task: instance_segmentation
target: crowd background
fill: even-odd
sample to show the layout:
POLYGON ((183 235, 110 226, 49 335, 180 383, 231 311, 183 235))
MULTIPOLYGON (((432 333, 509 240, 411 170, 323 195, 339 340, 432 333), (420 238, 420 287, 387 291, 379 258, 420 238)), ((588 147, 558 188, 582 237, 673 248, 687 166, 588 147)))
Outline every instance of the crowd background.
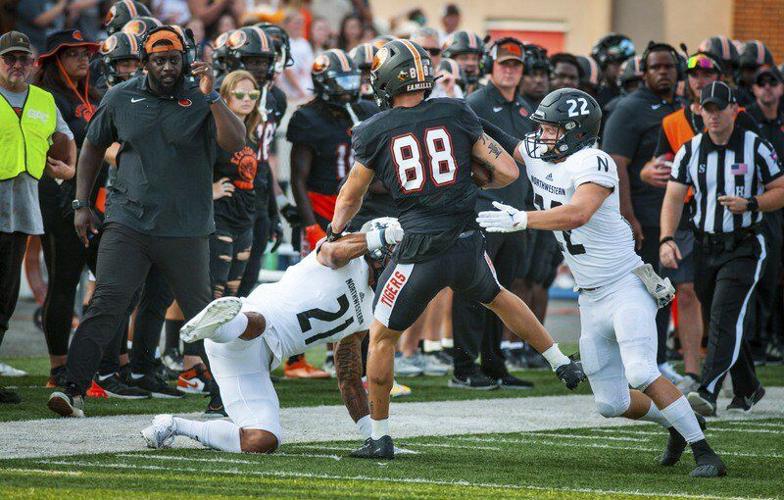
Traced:
MULTIPOLYGON (((658 217, 669 160, 676 149, 661 126, 663 118, 684 109, 692 118, 697 111, 694 97, 707 82, 720 78, 735 88, 746 111, 742 119, 784 155, 784 114, 779 104, 784 88, 777 64, 784 52, 784 32, 773 22, 784 15, 777 2, 712 1, 660 2, 468 2, 372 2, 362 0, 264 1, 256 0, 140 0, 158 22, 192 30, 198 53, 215 68, 219 81, 231 68, 221 67, 221 47, 243 26, 262 26, 277 50, 274 80, 266 81, 252 72, 233 76, 220 92, 229 101, 232 95, 265 96, 268 82, 276 104, 257 116, 232 108, 253 129, 274 115, 274 128, 261 127, 249 148, 269 166, 263 205, 255 200, 257 216, 241 230, 221 224, 218 217, 220 198, 239 197, 242 187, 216 168, 214 191, 218 234, 245 239, 243 248, 226 250, 229 262, 248 259, 249 275, 229 266, 210 265, 211 274, 224 274, 223 282, 212 282, 213 295, 249 293, 262 266, 261 280, 272 280, 311 249, 331 218, 323 197, 336 195, 340 178, 329 184, 330 193, 314 188, 317 166, 323 160, 312 125, 340 123, 345 130, 374 111, 366 74, 371 58, 362 60, 362 49, 372 53, 393 37, 414 39, 430 53, 442 77, 434 94, 467 99, 480 116, 480 92, 491 81, 518 114, 511 122, 521 135, 534 127, 526 118, 549 90, 577 86, 595 96, 606 114, 602 146, 628 175, 625 214, 635 230, 641 256, 658 267, 658 217), (315 68, 333 56, 333 48, 350 57, 363 74, 363 106, 338 104, 339 111, 307 119, 309 106, 323 98, 314 79, 315 68), (520 42, 521 53, 501 59, 491 42, 509 36, 520 42), (678 63, 661 71, 641 56, 668 50, 678 63), (520 63, 520 76, 495 75, 492 64, 510 60, 520 63), (663 105, 653 114, 641 95, 663 105), (510 78, 514 97, 508 99, 503 78, 510 78), (278 31, 288 40, 282 60, 278 31), (669 46, 648 47, 649 39, 669 46), (528 6, 536 16, 522 16, 528 6)), ((482 339, 483 323, 464 311, 445 292, 402 340, 396 363, 397 376, 442 375, 456 369, 451 388, 525 388, 531 385, 508 375, 507 368, 542 368, 546 364, 531 350, 500 330, 490 343, 482 339)), ((35 236, 28 241, 26 276, 34 296, 45 307, 39 320, 50 347, 53 387, 59 384, 69 336, 90 298, 87 267, 94 269, 95 248, 81 248, 69 220, 44 215, 43 249, 35 236), (46 282, 56 258, 60 277, 66 267, 69 275, 47 291, 46 282)), ((179 392, 186 392, 192 380, 202 381, 196 392, 209 392, 209 371, 202 363, 184 360, 176 335, 184 317, 164 285, 149 284, 156 277, 151 272, 146 289, 160 294, 137 297, 138 310, 130 315, 129 342, 124 339, 105 356, 98 374, 113 374, 130 359, 135 371, 156 370, 162 379, 178 380, 179 392), (153 340, 159 339, 165 315, 163 350, 134 334, 141 318, 144 328, 157 328, 153 340)), ((52 69, 52 50, 62 46, 77 51, 80 44, 66 38, 53 45, 52 36, 78 30, 80 40, 100 42, 106 39, 113 0, 1 0, 0 31, 19 30, 27 35, 40 62, 30 82, 67 90, 74 84, 52 69)), ((686 392, 696 387, 707 334, 689 276, 679 278, 679 307, 660 315, 660 369, 686 392), (676 373, 670 362, 685 359, 687 376, 676 373)), ((756 363, 781 362, 782 343, 781 212, 765 217, 774 236, 766 279, 760 286, 759 321, 752 343, 756 363)), ((573 281, 544 234, 538 241, 523 244, 527 269, 510 272, 509 284, 542 320, 547 310, 548 288, 557 288, 568 298, 573 281), (539 277, 531 270, 539 265, 547 271, 539 277)), ((291 377, 334 377, 330 353, 321 370, 321 360, 289 359, 285 373, 291 377)), ((87 114, 100 104, 100 95, 86 74, 72 71, 87 114)), ((39 186, 42 209, 59 206, 59 183, 45 176, 39 186)), ((349 167, 350 138, 341 158, 328 160, 343 176, 349 167)), ((13 376, 19 371, 0 363, 0 375, 13 376)), ((86 124, 71 127, 79 145, 86 124)), ((177 396, 177 390, 158 387, 158 393, 177 396)), ((395 395, 407 394, 406 386, 396 384, 395 395)), ((343 144, 331 137, 328 148, 343 144)), ((106 194, 95 192, 92 203, 106 194)), ((98 45, 87 50, 92 58, 98 45)))

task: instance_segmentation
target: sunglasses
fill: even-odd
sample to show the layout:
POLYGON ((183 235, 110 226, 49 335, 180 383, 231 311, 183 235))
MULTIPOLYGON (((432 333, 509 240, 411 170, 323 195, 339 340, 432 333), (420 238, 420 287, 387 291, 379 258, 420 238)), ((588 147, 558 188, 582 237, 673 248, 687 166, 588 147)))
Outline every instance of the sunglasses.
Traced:
POLYGON ((426 51, 432 56, 440 56, 442 52, 443 51, 439 48, 425 48, 426 51))
POLYGON ((7 66, 12 67, 18 62, 23 66, 28 66, 32 64, 34 60, 33 56, 27 55, 20 55, 4 54, 2 56, 3 60, 7 66))
POLYGON ((766 86, 774 87, 778 86, 780 83, 779 81, 773 78, 763 78, 759 80, 755 83, 760 87, 768 87, 766 86))
POLYGON ((239 100, 243 100, 247 97, 254 101, 259 99, 260 95, 260 90, 254 90, 249 92, 237 91, 232 91, 231 93, 235 98, 239 100))
POLYGON ((687 61, 687 69, 702 69, 718 71, 718 69, 714 61, 707 57, 703 55, 697 55, 690 57, 687 61))

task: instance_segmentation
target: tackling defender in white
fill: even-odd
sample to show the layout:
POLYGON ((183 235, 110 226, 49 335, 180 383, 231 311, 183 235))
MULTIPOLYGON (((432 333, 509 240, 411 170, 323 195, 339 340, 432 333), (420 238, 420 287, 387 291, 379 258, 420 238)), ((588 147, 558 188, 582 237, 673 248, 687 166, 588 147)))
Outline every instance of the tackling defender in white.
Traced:
POLYGON ((246 299, 230 297, 215 300, 182 328, 181 337, 186 343, 205 338, 205 349, 210 360, 212 374, 220 388, 224 405, 231 420, 196 421, 160 414, 141 433, 150 448, 169 448, 177 435, 190 437, 218 451, 264 453, 275 451, 283 439, 279 416, 279 400, 270 379, 270 372, 284 360, 313 346, 330 342, 340 342, 335 350, 335 362, 340 390, 349 413, 363 438, 369 437, 371 430, 367 398, 362 382, 361 343, 373 318, 373 287, 393 248, 402 238, 403 232, 395 218, 369 220, 359 233, 349 234, 333 241, 323 241, 318 250, 287 270, 279 282, 258 286, 246 299))
POLYGON ((580 90, 565 88, 547 94, 531 118, 540 124, 539 130, 520 143, 484 123, 487 132, 508 149, 512 146, 516 161, 525 164, 534 192, 534 204, 539 211, 526 212, 495 202, 498 211, 480 212, 476 221, 490 232, 520 231, 528 228, 554 231, 566 261, 574 276, 578 288, 581 324, 580 353, 584 371, 591 385, 598 411, 605 417, 624 417, 655 422, 670 431, 668 446, 660 460, 661 465, 675 465, 688 443, 692 448, 697 465, 690 475, 697 477, 716 477, 726 474, 725 466, 706 441, 703 432, 704 420, 698 418, 681 392, 659 372, 656 362, 657 342, 655 319, 657 309, 671 301, 675 292, 668 280, 662 280, 635 252, 631 228, 620 214, 618 170, 611 157, 596 147, 601 120, 601 110, 593 98, 580 90))

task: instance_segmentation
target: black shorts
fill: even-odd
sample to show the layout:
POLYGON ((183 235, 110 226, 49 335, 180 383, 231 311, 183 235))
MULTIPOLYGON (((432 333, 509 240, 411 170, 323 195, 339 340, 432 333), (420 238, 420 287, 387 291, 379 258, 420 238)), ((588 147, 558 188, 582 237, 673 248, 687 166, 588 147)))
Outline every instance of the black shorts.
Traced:
POLYGON ((392 330, 403 331, 409 327, 417 320, 428 304, 442 289, 449 287, 469 300, 485 304, 492 302, 501 290, 494 269, 484 250, 484 238, 479 231, 469 231, 466 235, 457 239, 447 251, 434 258, 421 262, 405 264, 398 263, 397 253, 379 278, 374 301, 374 318, 392 330))
POLYGON ((549 288, 552 284, 556 276, 558 267, 563 260, 563 256, 557 241, 555 237, 551 231, 537 230, 535 236, 535 242, 533 246, 533 251, 530 252, 532 258, 526 279, 531 282, 549 288))

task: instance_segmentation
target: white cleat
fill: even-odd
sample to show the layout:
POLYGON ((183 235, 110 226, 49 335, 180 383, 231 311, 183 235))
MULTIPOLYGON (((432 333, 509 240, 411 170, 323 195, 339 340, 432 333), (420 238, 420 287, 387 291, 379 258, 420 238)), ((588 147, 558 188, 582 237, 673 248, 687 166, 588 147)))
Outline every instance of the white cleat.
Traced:
POLYGON ((670 380, 673 384, 677 384, 681 382, 684 377, 677 373, 674 366, 669 362, 664 362, 666 363, 659 364, 658 368, 662 376, 670 380))
POLYGON ((15 368, 5 363, 0 363, 0 376, 11 377, 22 377, 28 374, 26 371, 15 368))
POLYGON ((205 338, 210 338, 217 329, 237 316, 240 312, 242 304, 241 299, 236 297, 223 297, 213 301, 203 310, 184 325, 180 331, 180 338, 187 343, 192 343, 205 338))
POLYGON ((140 431, 146 442, 148 448, 161 449, 170 448, 174 442, 176 426, 172 415, 165 414, 155 416, 151 425, 140 431))

